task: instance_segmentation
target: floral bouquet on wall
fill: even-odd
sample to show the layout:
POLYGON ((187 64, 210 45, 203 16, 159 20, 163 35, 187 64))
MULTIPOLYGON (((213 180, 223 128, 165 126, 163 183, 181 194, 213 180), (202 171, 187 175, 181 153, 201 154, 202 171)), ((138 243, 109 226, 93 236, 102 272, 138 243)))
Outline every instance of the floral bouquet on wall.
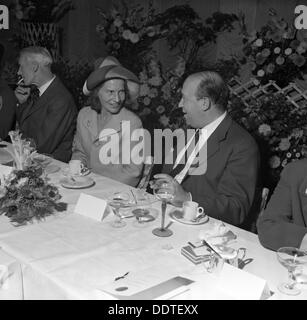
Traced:
POLYGON ((307 69, 306 59, 307 55, 307 30, 296 30, 293 24, 288 24, 284 19, 280 18, 276 15, 275 11, 270 9, 271 20, 265 25, 253 36, 245 37, 243 40, 245 43, 244 51, 245 57, 242 61, 249 63, 253 74, 257 77, 261 84, 265 84, 270 80, 274 80, 279 86, 283 87, 287 86, 290 82, 297 78, 304 79, 307 69))
POLYGON ((278 93, 266 93, 260 98, 253 98, 246 104, 238 97, 232 96, 229 111, 232 117, 252 134, 258 143, 260 150, 262 166, 261 172, 265 186, 269 187, 273 189, 280 178, 280 173, 287 163, 297 160, 306 156, 307 152, 307 126, 306 122, 307 112, 306 108, 295 108, 287 99, 285 95, 278 93))
POLYGON ((17 131, 12 131, 10 135, 13 145, 12 150, 9 151, 14 159, 15 167, 5 180, 4 185, 1 185, 0 194, 0 214, 4 214, 9 217, 12 223, 18 226, 31 222, 35 219, 40 220, 50 215, 54 214, 54 210, 61 211, 65 211, 67 207, 66 203, 59 202, 61 195, 56 187, 48 183, 48 179, 43 170, 35 161, 37 153, 30 144, 30 142, 21 138, 21 134, 17 131))

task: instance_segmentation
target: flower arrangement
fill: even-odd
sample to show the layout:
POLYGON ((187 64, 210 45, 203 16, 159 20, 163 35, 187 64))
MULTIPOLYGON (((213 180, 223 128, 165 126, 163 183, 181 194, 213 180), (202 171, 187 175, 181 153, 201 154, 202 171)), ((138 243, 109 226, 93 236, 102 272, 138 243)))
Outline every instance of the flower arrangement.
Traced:
POLYGON ((243 103, 241 99, 232 95, 229 111, 232 117, 252 134, 258 143, 260 150, 262 166, 261 172, 264 184, 273 189, 278 181, 282 170, 287 163, 297 160, 305 156, 307 151, 307 126, 306 122, 307 110, 304 108, 295 108, 282 93, 266 93, 260 98, 251 98, 247 106, 243 103))
POLYGON ((279 86, 284 87, 297 78, 302 79, 307 70, 306 58, 307 56, 307 30, 296 30, 293 25, 288 24, 283 18, 279 18, 274 10, 270 9, 271 20, 259 30, 254 36, 244 37, 243 41, 245 42, 244 51, 245 57, 242 62, 249 62, 252 72, 262 85, 270 80, 274 80, 279 86))
POLYGON ((33 221, 33 219, 40 220, 54 213, 54 210, 61 211, 66 211, 67 204, 58 201, 61 197, 56 186, 48 184, 47 178, 43 174, 43 169, 38 167, 30 166, 23 170, 13 170, 11 174, 6 179, 4 188, 1 190, 0 203, 0 214, 4 214, 9 217, 12 223, 17 226, 23 225, 33 221))
POLYGON ((12 142, 12 150, 9 146, 6 149, 14 159, 15 166, 17 170, 23 170, 32 164, 34 159, 37 154, 32 141, 29 139, 22 139, 22 134, 17 130, 15 131, 10 131, 9 134, 10 137, 12 142))
POLYGON ((238 19, 235 15, 215 13, 203 23, 199 17, 189 5, 182 5, 174 6, 161 13, 156 13, 151 0, 147 12, 141 4, 130 8, 125 1, 121 1, 121 6, 115 6, 108 14, 100 10, 101 20, 96 29, 106 44, 109 54, 115 56, 122 64, 136 73, 141 83, 140 96, 137 103, 130 107, 142 118, 144 127, 148 129, 159 128, 175 128, 183 125, 181 111, 177 108, 181 95, 180 89, 187 74, 204 69, 202 60, 199 54, 200 49, 206 44, 215 41, 219 32, 232 30, 232 24, 238 19), (170 52, 174 53, 173 65, 165 68, 159 59, 158 55, 153 48, 156 41, 164 41, 170 52))
POLYGON ((41 163, 38 161, 38 155, 36 151, 29 140, 24 140, 18 130, 9 132, 12 142, 12 151, 8 146, 7 150, 13 157, 15 164, 15 168, 5 180, 4 185, 1 185, 0 194, 0 214, 4 214, 10 218, 12 223, 19 225, 23 225, 35 219, 40 220, 47 216, 53 214, 54 210, 61 211, 65 211, 67 204, 58 202, 61 197, 56 187, 52 185, 48 184, 48 179, 44 174, 41 163))
POLYGON ((31 22, 58 22, 69 10, 73 9, 72 0, 15 0, 13 8, 16 18, 19 20, 31 22))

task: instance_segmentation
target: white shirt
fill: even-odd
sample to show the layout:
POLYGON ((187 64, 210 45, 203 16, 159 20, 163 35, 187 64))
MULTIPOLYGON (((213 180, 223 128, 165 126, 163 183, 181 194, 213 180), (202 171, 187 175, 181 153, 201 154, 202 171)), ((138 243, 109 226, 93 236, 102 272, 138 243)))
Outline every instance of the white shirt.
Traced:
MULTIPOLYGON (((204 145, 208 139, 217 128, 227 115, 227 114, 226 110, 224 113, 215 120, 206 126, 201 129, 200 130, 199 140, 197 144, 189 157, 187 162, 185 166, 182 171, 175 176, 175 179, 181 184, 182 181, 195 159, 199 151, 204 145)), ((173 169, 176 167, 184 155, 187 149, 191 143, 194 139, 195 133, 194 134, 185 147, 181 150, 176 159, 173 169)))
POLYGON ((52 79, 51 79, 47 82, 38 88, 39 90, 39 96, 43 96, 42 95, 47 89, 51 84, 56 77, 55 74, 52 79))

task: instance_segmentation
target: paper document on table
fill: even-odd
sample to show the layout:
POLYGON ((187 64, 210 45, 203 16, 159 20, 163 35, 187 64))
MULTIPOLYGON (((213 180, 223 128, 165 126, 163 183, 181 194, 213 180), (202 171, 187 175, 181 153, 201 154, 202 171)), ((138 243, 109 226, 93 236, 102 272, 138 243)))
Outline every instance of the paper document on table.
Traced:
POLYGON ((194 281, 189 279, 181 277, 174 277, 170 279, 169 276, 164 276, 159 273, 153 273, 153 269, 148 269, 138 272, 130 273, 125 277, 107 284, 98 288, 100 290, 108 293, 120 299, 131 299, 135 300, 142 299, 154 299, 164 295, 180 287, 188 285, 194 281))
POLYGON ((105 200, 98 198, 92 196, 87 194, 81 193, 79 197, 78 201, 75 207, 74 212, 76 213, 98 221, 102 221, 105 215, 106 207, 107 207, 107 203, 105 200))

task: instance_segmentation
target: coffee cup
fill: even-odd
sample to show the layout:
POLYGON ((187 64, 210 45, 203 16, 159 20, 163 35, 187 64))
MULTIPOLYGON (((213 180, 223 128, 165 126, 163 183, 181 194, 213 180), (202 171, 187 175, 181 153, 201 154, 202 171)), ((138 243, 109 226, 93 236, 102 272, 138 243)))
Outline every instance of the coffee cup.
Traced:
POLYGON ((191 201, 187 201, 183 203, 183 218, 186 220, 191 221, 195 219, 200 215, 203 214, 204 210, 202 207, 199 207, 197 202, 191 201))
POLYGON ((82 171, 83 170, 85 166, 84 165, 81 161, 82 160, 71 160, 69 163, 69 170, 72 175, 81 175, 82 171))

